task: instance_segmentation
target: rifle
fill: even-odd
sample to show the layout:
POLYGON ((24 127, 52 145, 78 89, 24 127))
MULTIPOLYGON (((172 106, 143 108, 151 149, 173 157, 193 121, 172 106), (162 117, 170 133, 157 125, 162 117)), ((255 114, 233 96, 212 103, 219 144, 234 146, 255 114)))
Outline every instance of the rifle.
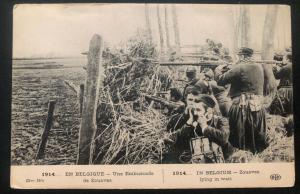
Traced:
MULTIPOLYGON (((275 64, 277 66, 281 67, 286 64, 282 61, 268 60, 248 60, 250 61, 246 61, 250 63, 253 62, 251 63, 267 64, 275 64)), ((225 64, 221 71, 224 73, 225 72, 226 72, 231 69, 230 66, 230 65, 234 65, 234 63, 226 63, 226 66, 225 64)), ((235 63, 235 64, 239 63, 239 61, 235 63)))
POLYGON ((159 62, 159 65, 162 66, 204 66, 214 68, 218 66, 219 65, 224 64, 224 62, 222 61, 201 61, 197 62, 193 61, 189 61, 185 62, 159 62))
POLYGON ((144 95, 146 99, 156 102, 157 102, 171 108, 178 108, 186 106, 184 104, 184 103, 169 101, 163 98, 155 96, 144 94, 142 95, 144 95))

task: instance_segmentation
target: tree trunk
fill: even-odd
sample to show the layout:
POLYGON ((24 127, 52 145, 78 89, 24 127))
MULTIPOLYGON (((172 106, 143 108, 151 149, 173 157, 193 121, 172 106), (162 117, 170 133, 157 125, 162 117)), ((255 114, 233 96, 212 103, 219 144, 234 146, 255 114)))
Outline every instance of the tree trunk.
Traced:
POLYGON ((150 22, 149 11, 149 5, 147 4, 145 4, 145 12, 146 26, 147 36, 150 44, 151 42, 152 44, 152 34, 150 22))
MULTIPOLYGON (((274 36, 274 34, 276 23, 278 9, 278 5, 268 5, 266 14, 265 19, 263 31, 262 46, 262 54, 261 56, 262 60, 271 60, 273 56, 274 36)), ((276 89, 276 81, 272 70, 272 66, 268 64, 263 64, 262 66, 264 70, 264 95, 268 95, 273 93, 276 89)))
POLYGON ((157 13, 158 25, 160 40, 160 54, 163 55, 164 55, 165 51, 164 53, 164 41, 162 27, 161 20, 160 16, 159 5, 157 5, 157 13))
POLYGON ((231 21, 231 25, 233 30, 232 30, 234 35, 232 41, 233 41, 233 45, 231 53, 232 58, 233 56, 233 61, 236 61, 237 60, 236 55, 236 53, 238 49, 238 39, 239 35, 238 37, 239 21, 237 19, 235 7, 231 7, 230 10, 230 16, 229 20, 231 21))
POLYGON ((250 18, 249 7, 246 5, 242 5, 241 10, 241 16, 240 14, 241 22, 241 47, 249 47, 251 39, 250 36, 250 28, 251 30, 250 22, 250 18))
POLYGON ((177 52, 180 52, 180 37, 179 33, 178 22, 177 13, 175 5, 172 4, 172 12, 173 26, 174 30, 175 42, 177 52))
POLYGON ((168 19, 169 21, 167 5, 165 5, 165 26, 166 38, 167 50, 169 54, 170 52, 171 46, 170 46, 169 27, 168 19))

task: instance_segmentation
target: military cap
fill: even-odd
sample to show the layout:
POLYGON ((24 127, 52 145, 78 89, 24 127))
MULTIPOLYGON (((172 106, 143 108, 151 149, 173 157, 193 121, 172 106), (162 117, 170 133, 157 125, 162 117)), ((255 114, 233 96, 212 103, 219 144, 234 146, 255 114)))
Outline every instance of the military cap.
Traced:
POLYGON ((283 53, 279 52, 276 52, 274 55, 273 59, 277 61, 282 61, 283 59, 283 55, 284 57, 283 53))
POLYGON ((202 102, 208 106, 208 107, 213 108, 214 108, 216 104, 212 97, 209 95, 205 94, 201 94, 195 101, 195 102, 199 101, 197 102, 202 102))
POLYGON ((184 96, 186 96, 191 93, 194 95, 202 94, 203 93, 207 93, 208 91, 208 86, 207 82, 203 81, 204 80, 200 80, 198 81, 193 85, 189 85, 188 88, 187 86, 184 94, 184 96))
POLYGON ((216 48, 213 48, 213 51, 217 54, 221 53, 220 52, 220 49, 218 47, 214 47, 216 48))
POLYGON ((204 75, 209 78, 214 79, 214 71, 213 73, 212 69, 208 68, 204 68, 203 71, 204 75))
POLYGON ((253 55, 253 49, 245 47, 244 47, 240 48, 240 49, 238 53, 238 55, 242 55, 251 56, 253 55))
POLYGON ((188 67, 186 70, 187 73, 194 72, 196 72, 196 68, 192 67, 188 67))
POLYGON ((232 61, 232 57, 228 55, 226 55, 225 54, 224 59, 228 61, 232 61))
POLYGON ((191 94, 196 95, 197 95, 201 93, 201 88, 199 86, 193 85, 189 85, 191 86, 186 87, 184 94, 185 97, 189 94, 193 93, 191 94))
POLYGON ((284 50, 288 53, 291 53, 292 52, 292 48, 290 47, 289 47, 284 50))

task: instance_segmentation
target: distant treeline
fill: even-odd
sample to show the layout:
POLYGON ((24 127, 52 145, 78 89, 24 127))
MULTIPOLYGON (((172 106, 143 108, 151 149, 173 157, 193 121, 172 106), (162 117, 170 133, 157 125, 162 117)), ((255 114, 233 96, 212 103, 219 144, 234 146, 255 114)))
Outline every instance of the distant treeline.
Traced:
POLYGON ((59 59, 74 58, 82 58, 79 56, 75 57, 75 56, 71 57, 33 57, 19 58, 13 58, 13 60, 42 60, 55 59, 59 59))

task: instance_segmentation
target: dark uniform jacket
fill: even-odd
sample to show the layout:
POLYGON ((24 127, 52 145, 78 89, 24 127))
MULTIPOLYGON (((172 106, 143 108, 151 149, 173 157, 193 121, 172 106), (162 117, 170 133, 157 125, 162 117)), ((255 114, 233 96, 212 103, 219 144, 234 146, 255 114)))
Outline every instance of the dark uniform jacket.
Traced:
POLYGON ((287 86, 292 86, 292 81, 293 83, 292 76, 292 64, 290 63, 277 70, 278 69, 273 69, 274 75, 276 79, 280 79, 280 82, 278 87, 287 86))
POLYGON ((264 75, 262 66, 258 64, 242 62, 240 64, 233 66, 233 68, 222 75, 218 77, 218 85, 224 86, 227 84, 231 84, 229 95, 232 98, 238 96, 239 96, 243 93, 250 93, 258 95, 263 95, 264 75))
POLYGON ((199 81, 194 84, 196 84, 201 88, 199 92, 203 94, 213 95, 217 95, 225 91, 226 89, 225 87, 217 85, 217 82, 215 80, 209 81, 199 80, 199 81))
POLYGON ((211 89, 213 94, 216 96, 217 96, 225 92, 226 88, 222 86, 217 85, 217 82, 214 80, 213 80, 209 82, 210 84, 211 89))
POLYGON ((190 150, 190 146, 189 145, 190 139, 196 137, 195 133, 199 136, 205 136, 222 147, 227 146, 228 142, 229 134, 229 125, 227 119, 223 117, 219 116, 213 116, 212 120, 208 122, 208 128, 204 131, 204 135, 199 125, 196 128, 192 126, 186 124, 187 120, 189 119, 189 115, 182 113, 183 114, 178 114, 173 116, 170 120, 167 126, 167 130, 171 132, 177 132, 177 137, 175 145, 175 150, 180 151, 186 150, 190 150))

